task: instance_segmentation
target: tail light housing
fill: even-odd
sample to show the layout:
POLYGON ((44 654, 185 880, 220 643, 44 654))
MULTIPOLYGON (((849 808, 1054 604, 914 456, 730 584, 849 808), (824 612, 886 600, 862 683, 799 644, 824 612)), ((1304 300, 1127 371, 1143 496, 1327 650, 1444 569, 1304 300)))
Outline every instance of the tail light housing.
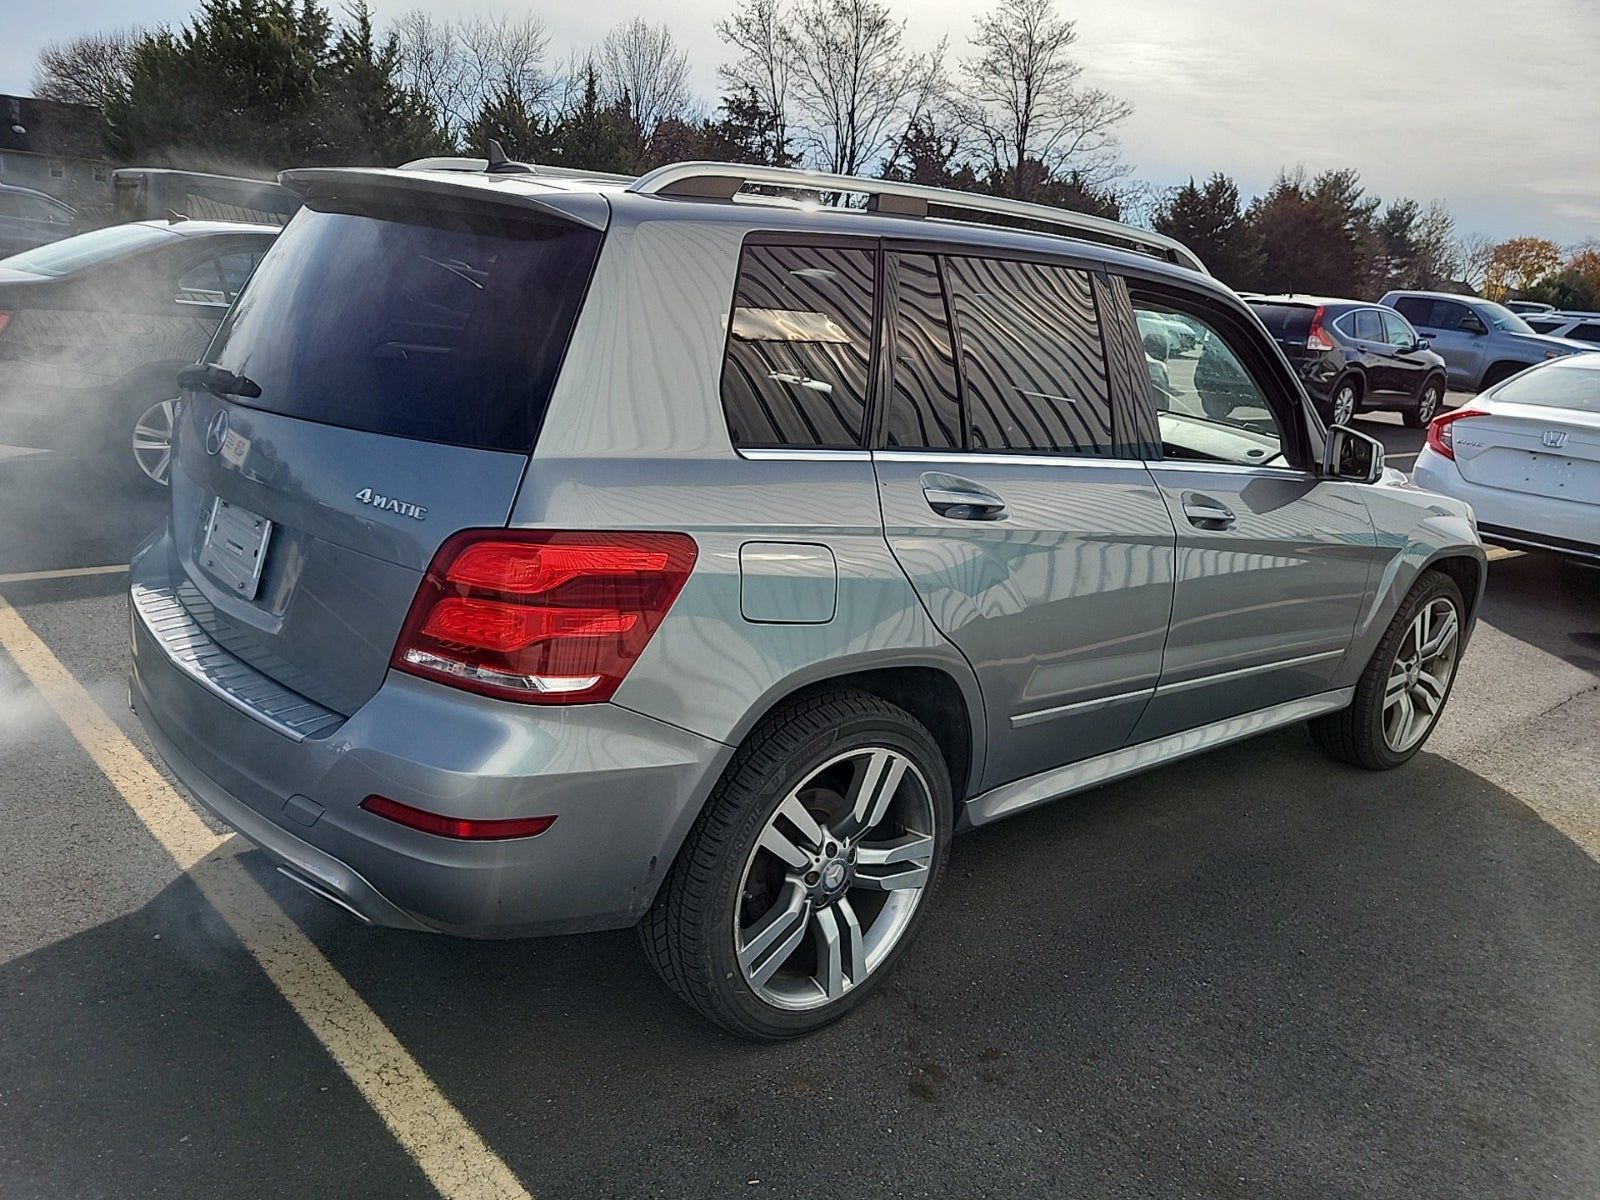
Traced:
POLYGON ((1307 351, 1328 352, 1334 350, 1336 346, 1326 332, 1323 323, 1325 312, 1324 306, 1318 306, 1313 313, 1306 341, 1306 347, 1307 351))
POLYGON ((1426 436, 1426 446, 1437 453, 1453 461, 1456 457, 1453 441, 1453 426, 1458 420, 1489 415, 1481 411, 1469 409, 1461 409, 1441 414, 1433 419, 1428 426, 1426 436))
POLYGON ((660 624, 693 569, 697 551, 693 538, 681 533, 520 531, 499 529, 463 531, 447 540, 436 553, 413 602, 390 663, 395 669, 494 697, 526 703, 571 704, 609 700, 660 624))

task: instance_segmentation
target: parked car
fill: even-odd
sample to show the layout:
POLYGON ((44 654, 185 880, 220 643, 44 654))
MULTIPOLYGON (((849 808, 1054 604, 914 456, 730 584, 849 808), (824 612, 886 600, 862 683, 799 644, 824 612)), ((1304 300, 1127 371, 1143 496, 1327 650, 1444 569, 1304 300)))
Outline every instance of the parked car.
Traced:
POLYGON ((1365 408, 1399 411, 1406 426, 1424 428, 1437 412, 1447 389, 1445 362, 1407 321, 1394 310, 1354 300, 1287 295, 1252 299, 1247 301, 1288 358, 1325 419, 1331 424, 1345 424, 1365 408))
POLYGON ((0 183, 0 256, 10 255, 71 236, 78 232, 78 214, 72 207, 39 191, 0 183))
POLYGON ((1477 396, 1470 405, 1434 419, 1412 475, 1419 487, 1471 503, 1484 539, 1511 546, 1538 548, 1600 561, 1600 354, 1560 358, 1528 369, 1477 396))
POLYGON ((130 482, 161 484, 167 479, 178 369, 200 357, 232 300, 278 231, 275 227, 203 221, 150 222, 103 228, 0 260, 0 443, 89 452, 130 482))
POLYGON ((1479 298, 1429 292, 1390 291, 1380 303, 1399 312, 1430 341, 1431 348, 1446 361, 1450 388, 1477 392, 1491 387, 1526 367, 1549 359, 1595 349, 1586 343, 1535 333, 1522 317, 1499 304, 1479 298))
POLYGON ((669 986, 704 1015, 747 1037, 793 1037, 841 1016, 883 979, 928 914, 954 831, 1261 731, 1307 721, 1326 750, 1371 769, 1407 762, 1438 721, 1478 606, 1486 562, 1465 504, 1407 488, 1370 437, 1322 425, 1250 311, 1171 239, 1060 210, 900 183, 694 162, 618 182, 554 173, 305 169, 281 177, 304 201, 220 328, 205 362, 188 369, 165 529, 132 564, 133 703, 155 745, 210 810, 265 850, 289 878, 376 924, 484 937, 638 926, 646 954, 669 986), (1209 419, 1186 359, 1163 414, 1148 383, 1140 314, 1191 322, 1254 390, 1264 429, 1209 419), (873 198, 871 207, 738 202, 747 185, 873 198), (1020 216, 1057 234, 998 225, 1020 216))
POLYGON ((1504 307, 1517 314, 1526 316, 1537 313, 1549 313, 1554 311, 1554 305, 1547 303, 1522 300, 1508 300, 1504 302, 1504 307))
POLYGON ((1600 346, 1600 312, 1553 312, 1549 314, 1525 317, 1526 322, 1534 332, 1600 346))

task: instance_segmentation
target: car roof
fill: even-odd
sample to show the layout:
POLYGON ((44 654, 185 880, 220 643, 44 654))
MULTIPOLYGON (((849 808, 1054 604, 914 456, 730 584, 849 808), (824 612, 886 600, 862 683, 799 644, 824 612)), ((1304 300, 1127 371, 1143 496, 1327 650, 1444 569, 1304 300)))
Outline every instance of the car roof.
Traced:
POLYGON ((1304 307, 1382 307, 1375 302, 1293 293, 1284 293, 1275 295, 1256 294, 1246 297, 1246 302, 1253 305, 1264 304, 1306 306, 1304 307))
POLYGON ((0 191, 26 195, 46 200, 61 207, 72 208, 66 202, 39 190, 0 182, 0 191))
POLYGON ((1392 297, 1412 297, 1455 301, 1468 304, 1476 302, 1481 303, 1490 302, 1484 297, 1437 291, 1405 289, 1397 289, 1386 293, 1385 299, 1392 297))
POLYGON ((201 237, 225 234, 256 233, 275 235, 282 231, 280 226, 270 224, 208 220, 170 220, 152 219, 135 223, 165 230, 182 237, 201 237))
MULTIPOLYGON (((1191 284, 1199 283, 1232 299, 1234 295, 1210 276, 1157 257, 1087 237, 935 216, 914 216, 892 211, 805 204, 774 196, 741 194, 736 200, 712 196, 648 194, 631 189, 635 177, 541 166, 533 170, 488 171, 477 168, 484 160, 427 159, 403 168, 301 168, 280 173, 280 182, 302 196, 318 185, 388 185, 434 195, 466 192, 480 198, 554 211, 597 228, 604 228, 610 215, 626 213, 636 220, 730 220, 757 229, 931 240, 1019 252, 1088 254, 1108 264, 1160 274, 1191 284)), ((864 188, 884 181, 861 179, 864 188)))

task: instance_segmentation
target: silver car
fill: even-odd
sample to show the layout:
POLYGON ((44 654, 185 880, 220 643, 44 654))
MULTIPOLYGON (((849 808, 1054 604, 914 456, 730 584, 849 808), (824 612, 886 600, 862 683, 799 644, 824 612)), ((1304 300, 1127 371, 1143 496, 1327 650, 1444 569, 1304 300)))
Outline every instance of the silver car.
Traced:
POLYGON ((478 937, 638 927, 647 956, 673 991, 714 1021, 748 1038, 793 1037, 840 1017, 884 978, 928 913, 955 832, 1263 731, 1305 721, 1331 754, 1369 769, 1400 766, 1426 741, 1446 701, 1482 592, 1486 563, 1467 505, 1410 489, 1362 434, 1323 428, 1265 329, 1183 246, 1153 234, 1048 208, 901 184, 723 164, 677 164, 629 181, 480 161, 476 169, 298 170, 282 177, 305 201, 234 304, 202 363, 186 369, 166 529, 136 557, 131 584, 134 706, 179 779, 296 882, 370 923, 478 937), (1140 332, 1154 316, 1197 329, 1218 369, 1171 357, 1159 406, 1140 332), (1226 387, 1230 420, 1206 416, 1214 387, 1226 387))

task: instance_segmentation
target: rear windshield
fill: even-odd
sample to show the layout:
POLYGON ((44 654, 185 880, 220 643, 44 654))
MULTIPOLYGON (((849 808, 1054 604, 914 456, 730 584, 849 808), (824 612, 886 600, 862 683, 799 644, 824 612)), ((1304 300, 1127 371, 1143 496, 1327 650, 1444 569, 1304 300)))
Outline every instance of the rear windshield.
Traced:
POLYGON ((1592 413, 1600 413, 1600 368, 1559 360, 1544 367, 1524 372, 1507 381, 1492 393, 1493 401, 1534 405, 1592 413))
POLYGON ((1267 329, 1276 338, 1304 338, 1308 333, 1314 310, 1306 305, 1251 303, 1252 307, 1267 329))
POLYGON ((309 200, 277 239, 218 332, 208 358, 258 385, 262 394, 247 404, 289 416, 378 433, 496 450, 531 451, 599 247, 600 233, 568 221, 496 207, 429 208, 408 197, 402 207, 391 200, 309 200))
POLYGON ((160 227, 143 224, 126 224, 101 229, 38 247, 0 260, 0 266, 43 276, 57 277, 168 241, 178 236, 160 227))

